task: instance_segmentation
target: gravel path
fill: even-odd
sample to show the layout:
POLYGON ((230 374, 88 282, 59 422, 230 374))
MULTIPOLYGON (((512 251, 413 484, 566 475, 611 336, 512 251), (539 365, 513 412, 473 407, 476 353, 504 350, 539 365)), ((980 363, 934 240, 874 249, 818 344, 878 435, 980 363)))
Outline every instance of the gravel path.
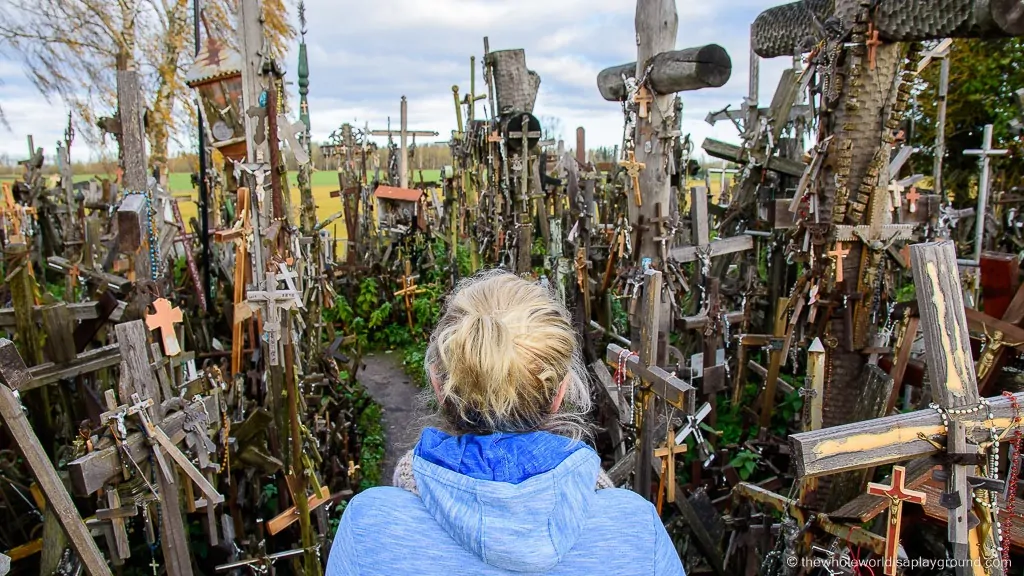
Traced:
POLYGON ((382 485, 390 485, 397 460, 415 445, 422 427, 419 397, 422 391, 404 371, 400 355, 394 352, 369 354, 363 358, 363 367, 356 377, 375 401, 381 405, 384 411, 384 425, 386 437, 386 453, 382 485))

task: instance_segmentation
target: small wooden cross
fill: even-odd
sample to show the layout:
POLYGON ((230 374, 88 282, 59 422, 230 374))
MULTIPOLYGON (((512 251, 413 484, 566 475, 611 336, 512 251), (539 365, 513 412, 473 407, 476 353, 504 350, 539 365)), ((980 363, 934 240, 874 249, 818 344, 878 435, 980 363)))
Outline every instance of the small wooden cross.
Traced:
POLYGON ((867 493, 872 495, 888 497, 890 501, 889 510, 889 522, 887 527, 886 544, 884 559, 884 575, 889 576, 896 576, 897 553, 899 544, 902 509, 903 501, 924 505, 926 501, 926 494, 922 492, 908 489, 904 484, 906 471, 903 466, 894 466, 890 485, 875 483, 868 483, 867 493))
POLYGON ((404 264, 405 270, 405 274, 402 278, 402 289, 394 293, 395 296, 402 296, 405 303, 408 323, 410 330, 414 330, 412 312, 412 296, 425 292, 426 290, 420 287, 415 284, 416 277, 411 274, 411 262, 407 259, 404 264))
POLYGON ((628 152, 629 160, 621 162, 621 165, 626 168, 628 174, 631 178, 635 195, 635 199, 638 207, 642 206, 642 200, 639 181, 639 173, 641 169, 645 169, 646 164, 635 161, 635 154, 632 150, 628 152))
POLYGON ((151 330, 160 329, 162 346, 165 355, 169 357, 176 356, 182 352, 175 331, 174 325, 183 321, 183 315, 181 309, 172 306, 168 299, 160 298, 153 302, 155 313, 146 315, 146 325, 151 330))
POLYGON ((653 97, 650 91, 645 86, 641 86, 633 97, 633 101, 639 105, 639 118, 647 118, 649 113, 648 107, 653 101, 653 97))
POLYGON ((920 194, 918 192, 916 187, 911 187, 910 191, 906 194, 906 198, 908 202, 909 208, 909 213, 915 213, 917 209, 917 202, 920 198, 920 194))
POLYGON ((837 243, 836 249, 827 253, 832 257, 836 259, 836 278, 837 282, 844 282, 843 269, 843 259, 849 254, 850 250, 844 247, 844 243, 837 243))
POLYGON ((869 68, 873 71, 876 67, 876 49, 883 44, 879 38, 879 32, 872 22, 869 25, 868 34, 869 38, 866 42, 868 49, 869 68))
POLYGON ((684 444, 676 444, 675 432, 668 426, 666 442, 664 446, 654 450, 654 456, 660 458, 666 459, 663 468, 666 471, 664 475, 663 482, 666 486, 666 500, 670 503, 674 503, 676 499, 676 484, 675 455, 686 453, 688 447, 684 444))
POLYGON ((491 143, 499 143, 502 141, 502 137, 497 130, 492 131, 487 137, 487 141, 491 143))

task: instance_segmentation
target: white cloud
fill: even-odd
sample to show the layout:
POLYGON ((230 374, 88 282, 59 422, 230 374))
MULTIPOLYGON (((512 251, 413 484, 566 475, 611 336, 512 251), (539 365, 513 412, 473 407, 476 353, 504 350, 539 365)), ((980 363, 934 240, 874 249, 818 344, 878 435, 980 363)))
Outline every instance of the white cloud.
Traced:
MULTIPOLYGON (((456 124, 451 88, 455 83, 463 96, 469 90, 470 56, 476 55, 476 93, 487 94, 481 69, 484 35, 489 36, 491 49, 525 48, 528 65, 542 77, 535 115, 560 118, 566 140, 573 146, 576 126, 586 127, 588 146, 615 146, 622 138, 621 105, 603 100, 596 89, 596 75, 602 68, 635 60, 634 2, 613 0, 380 0, 376 2, 338 2, 334 0, 306 0, 309 21, 307 38, 311 76, 310 109, 314 139, 323 140, 344 121, 384 129, 389 115, 397 128, 400 96, 408 96, 410 129, 436 129, 444 140, 456 124)), ((734 64, 731 80, 721 88, 684 93, 683 131, 691 133, 697 146, 707 136, 736 141, 735 128, 724 122, 713 128, 702 121, 707 113, 730 104, 737 108, 748 91, 749 24, 762 11, 780 0, 733 0, 729 2, 678 2, 679 29, 676 46, 680 48, 715 42, 726 48, 734 64)), ((67 111, 60 102, 48 103, 34 92, 17 64, 0 59, 0 75, 7 84, 0 87, 0 102, 13 130, 0 139, 0 152, 23 154, 25 134, 31 133, 50 150, 63 131, 67 111)), ((786 58, 761 64, 761 103, 769 102, 782 69, 790 64, 786 58)), ((297 48, 288 57, 289 82, 295 82, 297 48)), ((83 144, 72 148, 76 158, 86 159, 90 154, 83 144)), ((480 102, 477 115, 482 118, 487 104, 480 102)))

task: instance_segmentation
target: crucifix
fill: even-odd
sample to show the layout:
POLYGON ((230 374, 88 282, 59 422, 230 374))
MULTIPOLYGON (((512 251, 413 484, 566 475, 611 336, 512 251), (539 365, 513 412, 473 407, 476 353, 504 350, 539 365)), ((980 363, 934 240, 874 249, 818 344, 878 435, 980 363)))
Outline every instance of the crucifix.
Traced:
POLYGON ((269 343, 268 361, 270 366, 280 366, 280 348, 290 339, 290 335, 282 328, 282 313, 302 307, 300 295, 297 291, 286 290, 282 291, 277 289, 277 282, 276 275, 272 272, 267 272, 267 290, 251 290, 247 292, 247 299, 251 310, 260 309, 263 316, 264 339, 269 343))
POLYGON ((635 200, 638 207, 642 207, 642 197, 639 179, 640 171, 646 167, 645 163, 635 161, 635 152, 631 150, 627 152, 628 156, 628 160, 620 162, 621 166, 625 167, 631 180, 634 193, 635 200))
POLYGON ((633 102, 639 105, 639 113, 638 111, 639 118, 648 118, 648 106, 654 102, 654 99, 650 92, 645 85, 641 85, 637 91, 633 98, 633 102))
POLYGON ((916 187, 911 187, 909 192, 904 196, 908 202, 909 212, 914 213, 917 211, 917 201, 922 197, 918 192, 916 187))
POLYGON ((183 315, 181 309, 172 306, 168 300, 161 298, 153 302, 155 313, 146 315, 146 325, 151 330, 159 330, 161 335, 161 341, 165 355, 171 357, 182 353, 175 331, 174 325, 183 321, 183 315))
POLYGON ((987 207, 990 183, 990 167, 992 157, 1006 156, 1010 152, 1005 149, 993 149, 993 125, 989 124, 984 127, 983 145, 981 149, 970 149, 963 151, 965 155, 980 156, 980 172, 978 190, 978 207, 976 218, 974 262, 979 262, 982 253, 985 222, 985 211, 987 207))
POLYGON ((679 263, 699 261, 700 265, 697 271, 700 277, 707 277, 711 272, 711 259, 717 257, 738 252, 742 252, 753 248, 753 238, 746 234, 738 236, 710 241, 710 233, 711 225, 707 206, 708 194, 706 187, 691 187, 691 215, 693 238, 694 245, 671 249, 669 253, 672 259, 679 263))
POLYGON ((984 346, 976 363, 976 370, 979 390, 983 392, 987 391, 1011 355, 1019 353, 1024 346, 1024 284, 1022 284, 1003 313, 998 319, 976 310, 966 309, 967 318, 970 328, 983 332, 985 336, 984 346))
MULTIPOLYGON (((400 142, 399 169, 399 181, 398 186, 402 188, 408 188, 408 163, 407 140, 408 136, 435 137, 440 134, 435 131, 411 131, 407 129, 407 100, 405 95, 401 96, 400 113, 400 128, 399 132, 400 142)), ((374 130, 367 132, 373 136, 387 136, 390 138, 394 132, 390 128, 387 130, 374 130)))
MULTIPOLYGON (((811 477, 883 465, 940 453, 945 469, 946 489, 941 502, 949 510, 948 535, 958 562, 957 574, 973 574, 972 567, 982 568, 984 559, 995 559, 999 547, 1010 544, 998 541, 991 510, 987 506, 975 505, 975 492, 983 502, 997 481, 990 452, 1001 437, 1018 424, 1015 405, 1024 399, 1024 393, 990 399, 980 399, 970 352, 966 318, 957 271, 956 256, 952 242, 912 245, 911 254, 925 340, 925 357, 934 403, 926 410, 826 428, 818 431, 795 434, 790 437, 798 477, 811 477), (983 466, 984 476, 979 476, 976 467, 983 466)), ((997 562, 987 564, 991 574, 1004 574, 997 562)))
MULTIPOLYGON (((519 131, 508 131, 508 137, 512 140, 517 138, 521 139, 520 150, 522 155, 521 164, 517 169, 514 155, 512 161, 512 170, 518 173, 519 183, 519 194, 517 198, 521 203, 521 209, 517 216, 515 225, 518 230, 516 271, 521 274, 530 272, 532 267, 531 257, 533 220, 529 190, 529 175, 533 173, 531 169, 531 164, 536 167, 536 160, 531 161, 529 142, 531 138, 539 138, 543 135, 538 131, 529 130, 532 116, 525 114, 520 118, 519 131)), ((536 170, 535 178, 539 178, 539 170, 536 170)))
POLYGON ((920 505, 924 505, 926 501, 926 493, 907 488, 904 483, 906 470, 903 466, 893 466, 890 485, 875 483, 869 483, 867 489, 868 494, 887 497, 889 501, 889 520, 887 526, 884 560, 884 575, 889 576, 895 576, 897 572, 897 555, 899 544, 903 502, 909 502, 920 505))

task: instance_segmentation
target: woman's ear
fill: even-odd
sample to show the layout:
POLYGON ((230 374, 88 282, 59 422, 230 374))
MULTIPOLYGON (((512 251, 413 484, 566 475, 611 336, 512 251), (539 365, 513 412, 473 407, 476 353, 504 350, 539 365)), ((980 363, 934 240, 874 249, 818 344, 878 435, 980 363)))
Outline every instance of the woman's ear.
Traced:
POLYGON ((441 390, 441 386, 438 378, 432 366, 428 368, 429 378, 439 404, 443 404, 443 395, 441 390))
POLYGON ((571 372, 566 376, 561 383, 554 399, 553 400, 551 408, 551 413, 553 414, 557 413, 560 408, 567 390, 570 378, 573 376, 571 372))

